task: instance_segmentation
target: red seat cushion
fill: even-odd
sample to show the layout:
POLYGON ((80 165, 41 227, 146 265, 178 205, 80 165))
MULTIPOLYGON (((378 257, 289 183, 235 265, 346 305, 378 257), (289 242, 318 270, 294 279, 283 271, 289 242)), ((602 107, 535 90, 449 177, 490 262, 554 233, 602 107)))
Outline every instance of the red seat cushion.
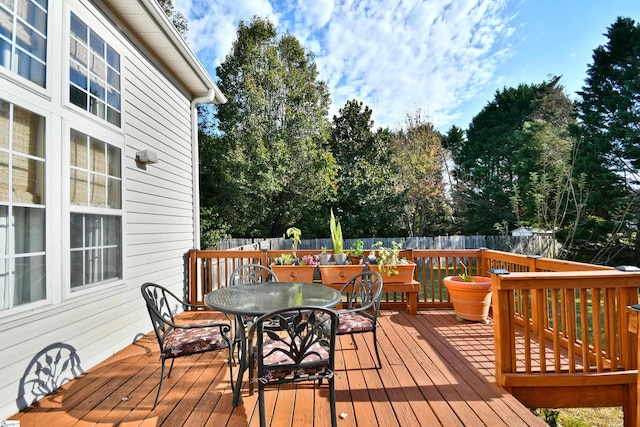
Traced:
POLYGON ((363 332, 372 331, 374 327, 373 321, 367 317, 357 313, 351 312, 346 312, 342 313, 339 313, 339 322, 337 330, 338 335, 351 333, 358 332, 363 332))
POLYGON ((174 358, 218 349, 226 346, 226 342, 221 335, 219 327, 206 327, 204 328, 182 329, 175 329, 171 331, 165 340, 164 352, 165 358, 174 358))

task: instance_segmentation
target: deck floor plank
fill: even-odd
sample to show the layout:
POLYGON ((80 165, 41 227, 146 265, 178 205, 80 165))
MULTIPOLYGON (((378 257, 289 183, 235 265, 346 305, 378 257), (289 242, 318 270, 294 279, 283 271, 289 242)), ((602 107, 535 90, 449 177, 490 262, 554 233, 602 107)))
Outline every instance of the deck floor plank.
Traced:
MULTIPOLYGON (((493 381, 493 325, 459 322, 450 310, 423 310, 413 317, 402 310, 382 310, 377 338, 383 369, 377 370, 372 334, 356 335, 357 350, 348 335, 339 337, 336 354, 335 379, 337 405, 339 427, 408 426, 520 425, 541 426, 547 425, 493 381)), ((242 398, 234 409, 226 352, 210 353, 177 359, 170 378, 165 378, 159 404, 152 410, 160 374, 159 354, 155 337, 149 334, 12 418, 21 420, 21 427, 88 426, 205 426, 222 427, 259 426, 257 388, 249 395, 247 373, 243 378, 242 398)), ((271 427, 330 426, 328 383, 322 385, 303 383, 265 389, 267 422, 271 427)), ((186 313, 180 316, 187 321, 205 314, 186 313)))

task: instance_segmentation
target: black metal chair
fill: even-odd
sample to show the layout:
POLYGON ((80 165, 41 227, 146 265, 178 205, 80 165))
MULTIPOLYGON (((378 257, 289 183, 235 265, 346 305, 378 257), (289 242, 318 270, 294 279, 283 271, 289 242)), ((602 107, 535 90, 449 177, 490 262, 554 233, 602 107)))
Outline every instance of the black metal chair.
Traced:
POLYGON ((381 362, 378 349, 377 336, 377 322, 383 289, 383 281, 382 277, 378 272, 367 270, 356 275, 348 281, 341 291, 346 297, 346 301, 343 302, 343 309, 337 311, 339 319, 339 323, 337 331, 337 335, 344 335, 351 334, 355 349, 358 348, 354 335, 356 334, 372 332, 374 345, 378 365, 376 366, 381 369, 381 362))
POLYGON ((215 321, 193 324, 176 324, 173 309, 177 311, 178 307, 196 309, 209 309, 205 306, 190 304, 183 301, 170 291, 159 285, 152 283, 144 283, 141 288, 141 292, 144 299, 159 343, 161 364, 161 377, 153 408, 157 405, 163 381, 165 368, 165 361, 171 358, 171 365, 167 377, 169 378, 176 358, 211 351, 217 351, 225 348, 229 349, 229 363, 231 384, 233 385, 232 350, 231 327, 230 323, 215 321))
POLYGON ((258 369, 255 378, 258 385, 260 421, 260 426, 266 426, 265 413, 264 390, 265 386, 304 381, 311 381, 327 379, 329 387, 332 427, 337 425, 335 401, 334 373, 335 343, 338 319, 334 310, 317 307, 296 307, 278 310, 264 315, 256 319, 249 329, 249 341, 255 343, 250 350, 250 370, 258 369), (274 329, 274 325, 279 325, 278 330, 274 329))
POLYGON ((229 286, 247 283, 258 283, 272 281, 278 281, 278 278, 274 272, 267 267, 260 264, 246 264, 238 267, 231 273, 229 280, 229 286))

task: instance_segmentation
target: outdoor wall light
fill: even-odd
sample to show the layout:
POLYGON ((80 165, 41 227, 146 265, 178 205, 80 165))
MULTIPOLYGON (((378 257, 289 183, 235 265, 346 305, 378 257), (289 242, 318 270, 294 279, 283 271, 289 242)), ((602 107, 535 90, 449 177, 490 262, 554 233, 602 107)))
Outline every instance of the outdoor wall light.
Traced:
POLYGON ((145 150, 141 151, 136 152, 136 161, 143 164, 152 163, 150 164, 156 163, 158 162, 158 158, 156 152, 149 150, 145 150))

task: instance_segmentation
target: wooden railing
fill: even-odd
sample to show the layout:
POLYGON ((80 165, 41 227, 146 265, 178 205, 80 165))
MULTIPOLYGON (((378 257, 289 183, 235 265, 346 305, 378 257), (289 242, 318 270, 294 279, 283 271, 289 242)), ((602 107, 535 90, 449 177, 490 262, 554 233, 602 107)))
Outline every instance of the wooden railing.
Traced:
MULTIPOLYGON (((401 254, 416 263, 415 278, 420 282, 419 309, 452 307, 442 281, 442 277, 458 274, 461 262, 469 267, 472 274, 491 276, 493 293, 492 310, 495 337, 496 381, 529 407, 573 407, 624 406, 626 425, 636 425, 637 336, 627 331, 628 317, 626 306, 637 303, 640 274, 619 271, 613 268, 489 250, 405 250, 401 254), (492 274, 498 270, 507 270, 509 274, 492 274)), ((227 285, 229 276, 237 266, 247 263, 268 264, 286 250, 200 250, 187 253, 187 279, 188 299, 193 303, 201 303, 206 293, 215 288, 227 285)), ((392 308, 404 305, 401 294, 387 294, 383 307, 392 308)), ((317 254, 318 250, 298 250, 296 255, 317 254)))

